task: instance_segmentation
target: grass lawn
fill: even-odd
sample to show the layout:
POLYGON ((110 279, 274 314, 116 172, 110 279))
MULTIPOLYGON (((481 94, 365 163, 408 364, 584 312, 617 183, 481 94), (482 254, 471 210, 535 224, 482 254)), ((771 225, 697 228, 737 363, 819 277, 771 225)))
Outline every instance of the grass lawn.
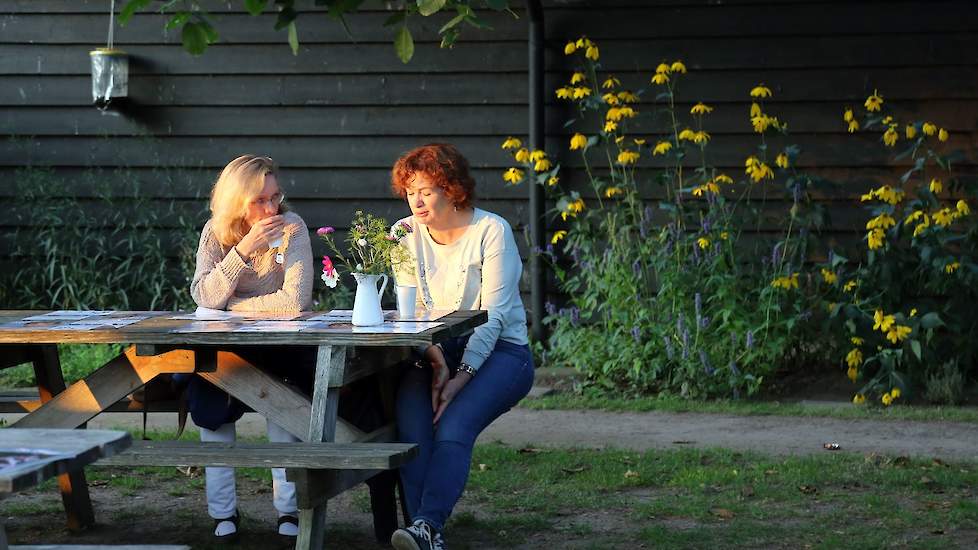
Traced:
POLYGON ((778 401, 722 400, 705 401, 699 400, 687 400, 676 397, 656 397, 622 398, 561 392, 534 399, 525 399, 520 406, 540 410, 579 409, 593 409, 620 412, 645 412, 652 411, 714 413, 738 415, 772 415, 812 417, 830 417, 852 419, 938 421, 949 421, 978 423, 978 408, 972 407, 938 406, 921 406, 900 404, 886 408, 867 405, 856 406, 843 403, 837 405, 809 405, 797 403, 783 403, 778 401))
MULTIPOLYGON (((950 463, 830 452, 802 458, 778 458, 720 450, 688 449, 639 453, 613 450, 521 449, 494 444, 477 446, 467 489, 447 528, 451 548, 538 548, 558 544, 565 548, 973 548, 978 545, 978 463, 950 463)), ((84 542, 50 529, 42 532, 47 542, 101 543, 118 531, 112 524, 125 524, 133 541, 156 535, 158 543, 206 543, 210 524, 202 515, 203 478, 188 478, 171 468, 88 468, 89 478, 108 527, 84 542), (185 497, 199 499, 179 506, 175 514, 172 503, 185 497), (137 510, 127 505, 139 502, 137 510)), ((60 512, 54 483, 49 481, 43 488, 0 502, 13 542, 22 542, 43 525, 58 525, 60 512)), ((361 486, 344 504, 330 505, 331 532, 338 547, 381 548, 371 538, 366 490, 361 486)), ((270 503, 268 470, 243 468, 239 474, 239 492, 267 509, 270 503)), ((240 549, 263 548, 268 539, 243 538, 240 549)))

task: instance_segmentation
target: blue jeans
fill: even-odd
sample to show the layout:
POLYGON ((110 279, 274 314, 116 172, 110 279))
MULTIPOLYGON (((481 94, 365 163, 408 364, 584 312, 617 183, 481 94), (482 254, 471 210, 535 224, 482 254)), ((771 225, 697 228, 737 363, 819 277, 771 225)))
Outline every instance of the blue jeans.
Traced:
MULTIPOLYGON (((396 407, 399 438, 401 442, 419 444, 418 456, 400 469, 407 509, 412 520, 422 519, 438 530, 442 529, 463 491, 469 473, 473 447, 477 437, 491 422, 517 404, 530 390, 534 376, 533 358, 529 347, 499 340, 487 360, 448 406, 437 424, 433 426, 433 414, 431 400, 431 369, 407 368, 399 387, 396 407)), ((453 371, 458 364, 467 339, 457 339, 444 344, 446 360, 453 371)))

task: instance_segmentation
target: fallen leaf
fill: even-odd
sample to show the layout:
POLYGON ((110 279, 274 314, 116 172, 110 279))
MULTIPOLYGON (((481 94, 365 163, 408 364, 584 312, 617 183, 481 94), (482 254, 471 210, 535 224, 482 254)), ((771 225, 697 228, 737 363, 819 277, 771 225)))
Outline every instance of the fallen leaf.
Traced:
POLYGON ((812 495, 817 494, 818 490, 817 487, 810 485, 802 485, 797 488, 803 493, 812 495))
POLYGON ((734 512, 728 509, 722 508, 714 508, 710 510, 713 515, 721 519, 728 520, 734 518, 734 512))
POLYGON ((774 469, 767 469, 769 470, 765 470, 764 473, 766 475, 777 475, 778 473, 778 471, 774 469))
POLYGON ((89 487, 96 487, 107 486, 109 481, 105 480, 93 480, 88 483, 89 487))
POLYGON ((488 465, 484 463, 480 463, 478 466, 479 470, 480 471, 484 472, 488 470, 488 465))
POLYGON ((580 473, 588 469, 588 465, 581 465, 567 468, 562 468, 562 471, 569 474, 580 473))
POLYGON ((624 474, 625 479, 626 478, 638 478, 640 474, 638 472, 630 470, 627 470, 624 474))
POLYGON ((516 452, 523 454, 535 454, 545 452, 543 449, 537 448, 527 447, 525 447, 520 449, 516 452))

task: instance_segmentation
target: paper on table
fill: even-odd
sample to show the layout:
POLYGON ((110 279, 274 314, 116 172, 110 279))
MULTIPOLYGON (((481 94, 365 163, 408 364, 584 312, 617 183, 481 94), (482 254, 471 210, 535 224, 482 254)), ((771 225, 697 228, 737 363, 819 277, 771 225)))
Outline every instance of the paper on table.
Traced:
POLYGON ((410 321, 434 321, 455 312, 455 310, 447 309, 437 309, 429 310, 417 309, 414 316, 402 319, 400 317, 396 311, 395 311, 393 316, 389 317, 391 320, 407 322, 410 321))
POLYGON ((78 320, 94 316, 100 316, 112 314, 115 311, 97 310, 80 311, 68 310, 54 311, 44 314, 27 317, 22 320, 27 321, 39 321, 78 320))
POLYGON ((169 331, 171 333, 196 333, 219 332, 231 332, 240 326, 239 324, 225 321, 195 321, 180 327, 175 328, 169 331))
POLYGON ((198 307, 194 314, 172 316, 168 319, 177 320, 216 321, 243 320, 251 319, 274 320, 291 320, 299 316, 295 313, 273 312, 232 312, 202 307, 198 307))
MULTIPOLYGON (((352 310, 331 310, 331 311, 314 316, 307 319, 309 321, 351 321, 353 312, 352 310)), ((390 320, 396 318, 396 310, 385 310, 383 313, 385 319, 390 320)))
POLYGON ((284 321, 274 320, 263 320, 261 321, 256 321, 250 324, 242 325, 237 327, 233 332, 297 332, 312 328, 325 328, 329 324, 318 321, 294 321, 288 320, 284 321))

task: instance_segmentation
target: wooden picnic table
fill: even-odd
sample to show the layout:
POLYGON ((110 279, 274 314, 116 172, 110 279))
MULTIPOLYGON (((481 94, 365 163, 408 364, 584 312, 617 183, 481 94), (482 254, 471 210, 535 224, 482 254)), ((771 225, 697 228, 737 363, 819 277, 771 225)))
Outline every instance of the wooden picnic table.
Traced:
MULTIPOLYGON (((455 311, 422 325, 406 320, 401 324, 385 321, 385 333, 340 322, 307 325, 322 312, 304 312, 293 320, 307 323, 306 328, 298 331, 285 326, 254 332, 241 332, 260 323, 275 324, 259 314, 252 320, 229 320, 212 331, 189 317, 189 312, 116 312, 98 315, 106 320, 144 318, 121 327, 99 326, 82 330, 65 326, 76 321, 24 322, 25 318, 57 313, 52 312, 0 310, 0 369, 26 363, 33 363, 41 405, 12 425, 16 428, 77 428, 162 373, 195 373, 308 443, 334 442, 339 429, 366 447, 331 447, 314 458, 280 464, 266 460, 263 464, 289 466, 288 477, 296 482, 300 513, 300 532, 296 547, 305 550, 324 546, 326 500, 364 480, 381 468, 394 468, 413 457, 416 449, 409 445, 379 444, 393 440, 393 425, 366 434, 337 418, 339 392, 344 386, 365 377, 380 374, 391 397, 393 375, 384 370, 408 357, 411 347, 432 344, 466 334, 487 320, 486 311, 455 311), (318 350, 312 399, 247 362, 232 351, 239 345, 316 346, 318 350), (123 343, 131 346, 84 379, 66 388, 56 346, 60 343, 123 343)), ((70 528, 77 529, 95 522, 83 471, 62 474, 59 479, 70 528)), ((113 459, 113 463, 141 463, 122 454, 113 459)), ((246 451, 263 453, 267 459, 273 447, 246 451)), ((161 464, 179 460, 171 454, 161 464)), ((210 465, 213 461, 201 459, 196 465, 210 465)), ((182 453, 193 456, 193 449, 183 448, 182 453)))

